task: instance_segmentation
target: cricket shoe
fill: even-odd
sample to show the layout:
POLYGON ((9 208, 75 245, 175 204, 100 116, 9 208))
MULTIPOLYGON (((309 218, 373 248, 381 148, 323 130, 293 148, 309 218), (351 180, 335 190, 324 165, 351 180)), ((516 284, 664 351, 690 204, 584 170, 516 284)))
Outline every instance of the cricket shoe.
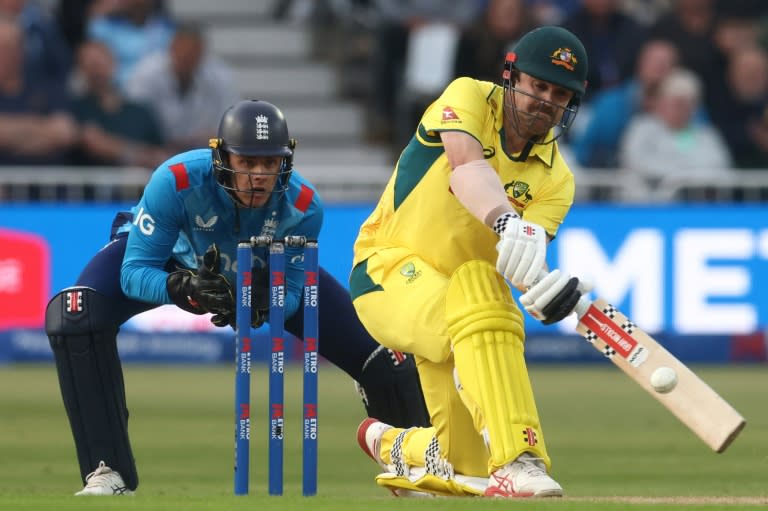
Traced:
POLYGON ((361 449, 382 468, 386 471, 391 471, 392 467, 383 462, 380 456, 381 439, 385 431, 392 429, 392 426, 379 421, 377 419, 369 417, 362 421, 357 430, 357 437, 358 443, 361 449))
POLYGON ((106 466, 104 461, 100 461, 99 465, 96 470, 86 476, 86 486, 74 495, 78 496, 91 496, 134 495, 134 492, 128 489, 119 473, 106 466))
POLYGON ((563 495, 563 489, 557 482, 548 475, 543 460, 525 452, 514 461, 495 471, 491 474, 485 496, 513 498, 536 497, 559 497, 563 495))
MULTIPOLYGON (((393 465, 389 465, 383 462, 380 456, 381 439, 385 431, 393 427, 374 418, 366 418, 359 426, 357 432, 357 437, 358 443, 364 453, 372 459, 388 474, 395 475, 395 469, 393 465)), ((432 494, 403 488, 398 488, 391 486, 385 486, 394 496, 403 497, 432 497, 432 494)))

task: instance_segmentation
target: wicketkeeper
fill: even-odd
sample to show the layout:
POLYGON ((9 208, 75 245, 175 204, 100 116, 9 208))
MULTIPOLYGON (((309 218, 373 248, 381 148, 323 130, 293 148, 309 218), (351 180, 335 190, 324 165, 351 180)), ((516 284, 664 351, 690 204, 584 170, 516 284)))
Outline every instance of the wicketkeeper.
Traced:
MULTIPOLYGON (((111 241, 90 260, 74 285, 53 296, 46 311, 46 329, 55 358, 63 400, 73 434, 84 488, 77 495, 123 495, 133 493, 139 481, 128 432, 128 410, 116 338, 120 325, 133 316, 163 304, 174 304, 194 314, 213 313, 212 323, 225 327, 234 323, 234 269, 237 241, 260 235, 282 238, 291 234, 317 240, 323 217, 322 203, 314 187, 293 169, 294 140, 290 138, 285 118, 278 108, 265 101, 245 100, 224 112, 217 134, 208 148, 177 154, 156 169, 132 213, 118 215, 113 225, 111 241)), ((401 426, 429 425, 413 356, 395 354, 376 343, 359 322, 347 290, 320 267, 319 353, 358 382, 368 414, 401 426)), ((304 320, 299 310, 304 275, 300 248, 286 248, 285 329, 301 339, 304 320)), ((254 256, 255 293, 266 292, 266 249, 254 256)), ((265 303, 263 308, 253 307, 252 325, 259 326, 269 318, 265 303)))

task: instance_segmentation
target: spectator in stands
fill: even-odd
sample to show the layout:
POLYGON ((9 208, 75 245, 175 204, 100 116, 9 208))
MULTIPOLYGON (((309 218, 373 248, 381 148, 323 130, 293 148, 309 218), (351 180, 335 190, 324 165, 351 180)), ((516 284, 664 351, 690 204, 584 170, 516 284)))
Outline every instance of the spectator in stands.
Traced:
POLYGON ((25 61, 25 69, 30 80, 44 80, 56 83, 63 87, 71 69, 71 54, 55 22, 44 9, 35 2, 31 2, 27 0, 1 0, 0 5, 0 16, 13 20, 19 25, 24 35, 25 61))
POLYGON ((595 168, 614 168, 618 166, 618 150, 620 139, 630 121, 635 114, 647 111, 649 98, 654 94, 660 83, 677 64, 679 59, 676 47, 667 41, 657 39, 647 41, 640 51, 634 76, 618 87, 598 93, 593 99, 590 110, 590 118, 579 134, 574 137, 571 143, 571 149, 580 166, 595 168))
MULTIPOLYGON (((371 136, 376 141, 401 143, 403 138, 409 138, 411 134, 404 129, 399 132, 396 126, 405 126, 412 127, 410 107, 412 97, 403 97, 412 93, 403 90, 407 80, 406 67, 411 37, 430 23, 444 23, 459 30, 474 19, 481 6, 479 0, 457 0, 450 2, 439 0, 375 0, 375 10, 379 20, 374 33, 375 44, 371 61, 373 78, 371 136)), ((447 46, 441 44, 433 50, 443 52, 447 51, 447 46)), ((445 55, 434 53, 432 58, 437 59, 445 55)), ((422 113, 418 112, 416 120, 422 113)))
POLYGON ((77 48, 85 41, 88 21, 92 15, 91 12, 94 4, 102 4, 97 0, 57 0, 55 5, 52 10, 53 14, 63 38, 70 50, 77 48))
POLYGON ((462 31, 457 48, 454 69, 454 77, 466 76, 486 81, 497 82, 502 72, 502 64, 506 54, 520 37, 531 29, 533 25, 529 17, 524 0, 489 0, 487 8, 477 17, 476 21, 462 31))
POLYGON ((745 48, 731 56, 727 70, 727 95, 716 105, 720 107, 712 111, 713 120, 725 137, 737 167, 768 169, 768 52, 757 46, 745 48))
POLYGON ((713 36, 715 44, 720 51, 729 59, 734 55, 743 49, 755 46, 758 42, 758 19, 748 17, 741 13, 732 13, 726 12, 718 17, 713 36))
POLYGON ((580 6, 580 0, 526 0, 527 8, 534 25, 559 25, 571 14, 577 10, 580 6))
POLYGON ((584 43, 587 53, 590 57, 587 81, 589 85, 589 93, 586 98, 592 97, 600 91, 614 87, 632 75, 636 58, 645 36, 645 30, 638 22, 621 12, 618 0, 582 0, 581 7, 571 14, 562 25, 574 33, 584 43))
POLYGON ((651 184, 655 184, 662 178, 673 173, 684 172, 695 173, 725 171, 733 164, 724 139, 712 124, 694 121, 694 115, 699 106, 702 95, 702 85, 700 79, 691 71, 680 68, 673 71, 662 81, 647 113, 636 116, 630 123, 620 145, 620 164, 634 173, 648 179, 651 184))
POLYGON ((113 54, 117 64, 117 84, 121 89, 124 85, 125 81, 138 61, 149 54, 167 49, 175 31, 174 22, 164 11, 156 0, 95 0, 93 8, 96 15, 89 20, 87 28, 87 38, 104 42, 113 54))
POLYGON ((217 125, 224 111, 241 99, 236 88, 233 73, 224 63, 206 51, 206 45, 201 27, 193 24, 184 24, 176 31, 168 51, 157 52, 142 59, 128 78, 125 89, 130 98, 148 105, 159 117, 166 142, 177 152, 206 145, 210 134, 217 125))
POLYGON ((712 110, 716 102, 724 95, 725 87, 724 79, 725 57, 715 44, 714 33, 716 22, 715 0, 676 0, 671 11, 659 19, 650 29, 650 37, 667 39, 677 47, 680 53, 680 65, 696 73, 704 85, 704 103, 708 111, 712 110))
POLYGON ((53 83, 43 80, 33 80, 28 77, 25 57, 24 36, 19 23, 0 17, 0 165, 66 164, 68 160, 68 151, 77 141, 76 123, 68 112, 68 99, 61 83, 53 83))
POLYGON ((164 149, 160 126, 152 111, 143 105, 126 99, 114 84, 114 60, 110 51, 103 43, 96 41, 82 43, 77 54, 77 72, 84 84, 84 93, 74 100, 72 110, 81 128, 81 143, 75 154, 75 163, 81 165, 121 165, 138 166, 153 169, 173 153, 164 149))
POLYGON ((659 18, 670 10, 672 3, 676 0, 620 0, 621 8, 623 12, 637 21, 644 26, 649 26, 656 22, 659 18))

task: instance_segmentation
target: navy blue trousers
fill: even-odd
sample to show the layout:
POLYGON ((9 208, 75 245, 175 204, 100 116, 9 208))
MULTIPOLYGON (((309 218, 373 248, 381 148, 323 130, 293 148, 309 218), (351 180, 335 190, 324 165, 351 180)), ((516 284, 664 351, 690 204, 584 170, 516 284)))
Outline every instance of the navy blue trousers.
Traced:
MULTIPOLYGON (((355 379, 359 381, 363 364, 368 357, 378 346, 359 321, 348 292, 336 279, 321 267, 319 278, 320 305, 319 310, 319 351, 322 356, 355 379)), ((110 301, 116 327, 121 325, 130 318, 138 314, 157 307, 157 305, 132 299, 123 294, 120 284, 120 270, 127 243, 127 234, 120 234, 108 245, 94 256, 87 264, 78 278, 76 285, 91 287, 110 301)), ((285 322, 285 330, 300 339, 303 337, 303 313, 301 308, 285 322)))

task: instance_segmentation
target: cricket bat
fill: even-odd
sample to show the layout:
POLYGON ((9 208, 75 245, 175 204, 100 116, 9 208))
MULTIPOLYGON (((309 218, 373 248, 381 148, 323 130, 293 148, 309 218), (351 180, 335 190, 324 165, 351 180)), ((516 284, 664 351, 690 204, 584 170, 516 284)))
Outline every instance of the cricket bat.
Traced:
POLYGON ((591 302, 583 296, 576 309, 580 319, 576 329, 596 349, 600 351, 625 373, 660 402, 714 451, 721 453, 726 449, 744 427, 746 420, 727 402, 685 365, 619 311, 604 300, 599 298, 591 302), (652 375, 660 368, 670 368, 674 373, 666 369, 661 370, 667 375, 677 375, 659 392, 652 384, 652 375))

